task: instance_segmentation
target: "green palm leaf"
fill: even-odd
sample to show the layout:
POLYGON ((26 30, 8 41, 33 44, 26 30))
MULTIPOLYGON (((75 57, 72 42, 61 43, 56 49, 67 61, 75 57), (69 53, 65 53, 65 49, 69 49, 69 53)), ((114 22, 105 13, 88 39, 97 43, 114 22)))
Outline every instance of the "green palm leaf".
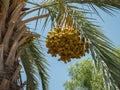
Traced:
POLYGON ((38 85, 40 84, 38 78, 41 78, 41 82, 43 90, 48 90, 48 77, 47 68, 48 70, 47 65, 48 65, 47 62, 43 56, 42 52, 40 50, 42 49, 38 48, 39 47, 35 44, 37 43, 31 43, 29 44, 23 48, 23 51, 21 56, 21 60, 25 70, 27 77, 27 90, 38 90, 40 86, 38 85))
POLYGON ((21 60, 25 70, 27 78, 27 83, 26 90, 31 90, 31 89, 35 90, 39 89, 37 87, 38 85, 37 80, 34 75, 36 71, 34 70, 34 66, 32 64, 32 60, 31 62, 30 57, 27 56, 29 56, 26 50, 23 50, 23 54, 21 56, 21 60))
POLYGON ((120 1, 119 0, 64 0, 67 2, 68 1, 69 3, 73 3, 86 4, 91 7, 94 11, 98 13, 98 12, 95 6, 96 6, 107 13, 112 14, 114 14, 110 11, 115 11, 120 9, 120 1))
POLYGON ((112 81, 114 84, 114 82, 118 85, 120 84, 120 80, 117 78, 120 78, 120 76, 117 76, 120 74, 119 69, 120 71, 120 60, 119 62, 120 58, 116 55, 119 53, 109 42, 109 40, 108 40, 104 37, 102 35, 102 39, 100 35, 101 33, 101 32, 94 28, 88 28, 88 25, 87 26, 88 29, 84 28, 86 27, 82 27, 82 28, 88 37, 89 38, 91 39, 91 52, 93 53, 91 53, 94 58, 94 59, 97 63, 96 62, 96 66, 101 66, 97 64, 102 64, 104 72, 108 72, 105 74, 105 78, 107 78, 111 79, 111 83, 112 81), (91 32, 97 32, 93 34, 91 32), (111 76, 108 75, 111 74, 111 76))

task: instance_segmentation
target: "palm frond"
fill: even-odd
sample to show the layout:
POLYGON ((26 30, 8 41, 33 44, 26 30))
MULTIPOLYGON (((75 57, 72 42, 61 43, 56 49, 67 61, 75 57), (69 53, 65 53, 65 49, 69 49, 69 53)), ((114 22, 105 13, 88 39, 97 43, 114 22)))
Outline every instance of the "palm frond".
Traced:
POLYGON ((48 70, 47 65, 48 65, 46 60, 45 59, 44 57, 43 59, 43 55, 42 53, 38 47, 35 43, 32 43, 28 44, 28 45, 24 47, 23 52, 21 56, 21 60, 26 72, 28 85, 27 86, 27 90, 38 90, 39 86, 40 88, 39 84, 40 84, 38 78, 40 78, 41 78, 41 82, 43 90, 48 90, 48 76, 49 76, 47 72, 47 68, 48 70), (35 77, 39 77, 37 78, 35 77))
POLYGON ((26 73, 27 79, 27 81, 26 90, 37 90, 38 88, 37 89, 38 85, 37 80, 34 75, 36 72, 34 69, 34 67, 32 62, 29 56, 30 56, 27 51, 27 50, 24 49, 20 58, 21 58, 21 61, 26 73))
MULTIPOLYGON (((64 12, 63 12, 63 8, 62 6, 66 7, 67 4, 67 7, 71 5, 71 7, 73 3, 80 4, 80 5, 84 4, 91 8, 99 17, 103 20, 103 19, 100 14, 96 7, 100 8, 102 10, 111 15, 114 15, 113 11, 114 12, 118 12, 115 10, 120 10, 120 1, 118 0, 59 0, 57 1, 53 0, 49 0, 47 1, 43 1, 39 4, 40 3, 36 3, 32 1, 28 1, 28 3, 33 5, 34 7, 27 11, 27 14, 34 12, 38 10, 38 14, 40 11, 44 11, 44 12, 40 14, 45 14, 46 11, 48 14, 48 11, 50 15, 46 18, 48 19, 45 19, 45 23, 43 25, 44 29, 46 27, 47 23, 47 22, 51 22, 49 20, 53 21, 52 22, 52 26, 53 25, 56 23, 53 24, 54 20, 54 18, 59 17, 56 15, 60 15, 58 16, 64 15, 60 13, 66 13, 64 12), (62 1, 62 5, 61 3, 62 1)), ((85 13, 86 11, 90 13, 90 12, 93 13, 90 11, 85 10, 82 8, 79 9, 84 10, 85 13)), ((79 5, 76 5, 76 7, 79 7, 79 5)), ((39 20, 37 19, 36 19, 37 21, 39 20)))
MULTIPOLYGON (((120 84, 120 80, 117 79, 120 78, 119 73, 120 75, 120 66, 119 68, 120 64, 120 57, 117 55, 120 54, 116 48, 114 48, 114 46, 110 40, 100 31, 98 27, 93 24, 84 17, 84 14, 80 14, 82 13, 78 11, 79 10, 73 8, 72 10, 71 8, 71 12, 73 11, 75 12, 71 14, 72 20, 72 21, 76 21, 71 23, 73 23, 73 25, 76 25, 77 29, 81 31, 84 36, 90 39, 91 43, 91 54, 96 63, 96 66, 100 66, 100 64, 102 64, 105 76, 106 77, 103 77, 108 79, 108 82, 107 83, 112 87, 110 88, 115 88, 115 83, 118 87, 120 84), (81 18, 82 17, 84 18, 81 18)), ((99 68, 101 67, 96 67, 99 68)))
MULTIPOLYGON (((82 25, 81 26, 80 28, 78 25, 78 29, 83 31, 87 38, 88 37, 90 39, 91 43, 91 53, 93 57, 93 59, 97 62, 96 65, 97 66, 101 66, 98 64, 102 64, 103 68, 104 71, 108 73, 106 75, 105 73, 105 78, 109 78, 109 80, 107 81, 111 81, 108 83, 112 82, 113 83, 115 82, 118 85, 120 85, 120 80, 117 80, 117 78, 120 78, 120 76, 117 76, 120 74, 119 69, 120 71, 120 60, 119 62, 120 58, 120 57, 119 57, 116 55, 120 53, 115 49, 117 48, 114 48, 111 41, 101 32, 100 32, 98 28, 92 25, 89 21, 85 20, 84 20, 82 25), (109 74, 109 77, 108 76, 109 74)), ((115 87, 114 84, 113 85, 113 87, 115 87)), ((111 83, 110 85, 112 86, 111 83)))
POLYGON ((89 7, 89 4, 91 8, 92 6, 93 11, 94 9, 96 13, 96 10, 98 14, 98 12, 96 8, 95 6, 96 6, 102 10, 109 14, 114 14, 111 12, 116 12, 116 10, 120 10, 120 1, 118 0, 65 0, 66 2, 71 3, 85 4, 87 4, 89 7))

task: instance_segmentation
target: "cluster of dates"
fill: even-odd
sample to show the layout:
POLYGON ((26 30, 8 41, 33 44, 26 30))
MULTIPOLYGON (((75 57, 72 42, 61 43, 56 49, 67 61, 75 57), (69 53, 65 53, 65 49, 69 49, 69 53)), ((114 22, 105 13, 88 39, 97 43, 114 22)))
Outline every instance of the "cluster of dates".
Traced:
POLYGON ((86 55, 84 54, 87 52, 89 52, 90 45, 89 41, 90 40, 84 37, 82 37, 82 36, 78 30, 72 27, 63 27, 57 26, 59 27, 56 27, 51 31, 48 33, 46 40, 46 46, 48 49, 48 53, 49 53, 53 56, 59 55, 60 57, 59 61, 60 60, 61 60, 65 62, 65 63, 71 61, 72 58, 79 58, 86 55))

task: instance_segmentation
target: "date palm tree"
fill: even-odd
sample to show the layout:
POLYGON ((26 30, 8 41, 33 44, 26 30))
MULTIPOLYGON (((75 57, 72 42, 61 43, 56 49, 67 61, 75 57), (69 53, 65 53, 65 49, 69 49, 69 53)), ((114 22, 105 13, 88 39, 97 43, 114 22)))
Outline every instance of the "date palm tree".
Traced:
MULTIPOLYGON (((22 90, 25 85, 27 85, 26 88, 28 90, 34 90, 39 88, 38 86, 38 82, 37 77, 41 78, 41 82, 42 84, 43 90, 47 90, 48 86, 48 80, 47 65, 48 65, 40 49, 37 45, 38 45, 36 38, 37 38, 41 35, 31 32, 29 29, 26 25, 26 23, 30 21, 36 19, 34 18, 23 20, 23 18, 29 13, 24 11, 24 10, 28 10, 25 8, 26 2, 23 0, 1 0, 0 3, 0 90, 22 90), (24 83, 22 80, 21 71, 20 72, 22 65, 21 67, 21 62, 23 66, 26 73, 27 79, 24 83)), ((44 15, 39 17, 40 18, 44 17, 44 15)))
MULTIPOLYGON (((112 43, 100 30, 100 28, 88 20, 91 19, 87 17, 86 14, 91 12, 92 11, 88 10, 78 6, 81 5, 86 5, 91 8, 99 15, 99 11, 97 11, 97 7, 110 14, 114 11, 120 10, 120 1, 118 0, 41 0, 40 2, 36 3, 35 4, 35 0, 1 0, 0 3, 0 89, 3 90, 22 90, 25 85, 27 90, 39 90, 39 82, 38 77, 39 79, 40 77, 43 90, 47 90, 48 88, 48 83, 47 62, 44 58, 38 42, 39 42, 38 38, 41 36, 37 33, 32 32, 28 26, 26 24, 34 20, 37 20, 43 18, 45 23, 41 23, 41 27, 43 25, 44 28, 47 27, 47 23, 51 23, 51 26, 54 27, 57 25, 61 25, 62 26, 65 21, 65 20, 70 23, 69 24, 73 26, 82 33, 83 36, 88 37, 91 43, 90 46, 90 53, 92 56, 96 66, 98 70, 102 64, 102 68, 104 75, 104 80, 111 90, 115 90, 117 86, 119 89, 120 87, 120 59, 119 54, 120 54, 114 47, 112 43), (22 80, 21 75, 21 66, 22 64, 26 73, 27 79, 24 83, 22 80), (38 15, 33 17, 28 17, 26 18, 25 16, 33 12, 38 12, 38 15), (26 6, 27 2, 29 4, 27 9, 26 6)), ((36 23, 37 26, 39 24, 37 23, 36 23)))

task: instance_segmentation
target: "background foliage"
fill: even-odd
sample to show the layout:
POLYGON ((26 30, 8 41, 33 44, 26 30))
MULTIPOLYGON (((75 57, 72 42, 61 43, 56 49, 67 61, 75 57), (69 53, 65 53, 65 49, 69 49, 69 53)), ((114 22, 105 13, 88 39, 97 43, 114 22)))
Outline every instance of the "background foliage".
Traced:
POLYGON ((93 60, 88 59, 84 59, 84 60, 81 61, 83 62, 77 62, 73 65, 69 67, 68 71, 70 78, 70 80, 65 82, 64 84, 65 90, 108 90, 108 87, 103 88, 104 86, 103 74, 102 70, 99 71, 95 69, 94 65, 93 60))

